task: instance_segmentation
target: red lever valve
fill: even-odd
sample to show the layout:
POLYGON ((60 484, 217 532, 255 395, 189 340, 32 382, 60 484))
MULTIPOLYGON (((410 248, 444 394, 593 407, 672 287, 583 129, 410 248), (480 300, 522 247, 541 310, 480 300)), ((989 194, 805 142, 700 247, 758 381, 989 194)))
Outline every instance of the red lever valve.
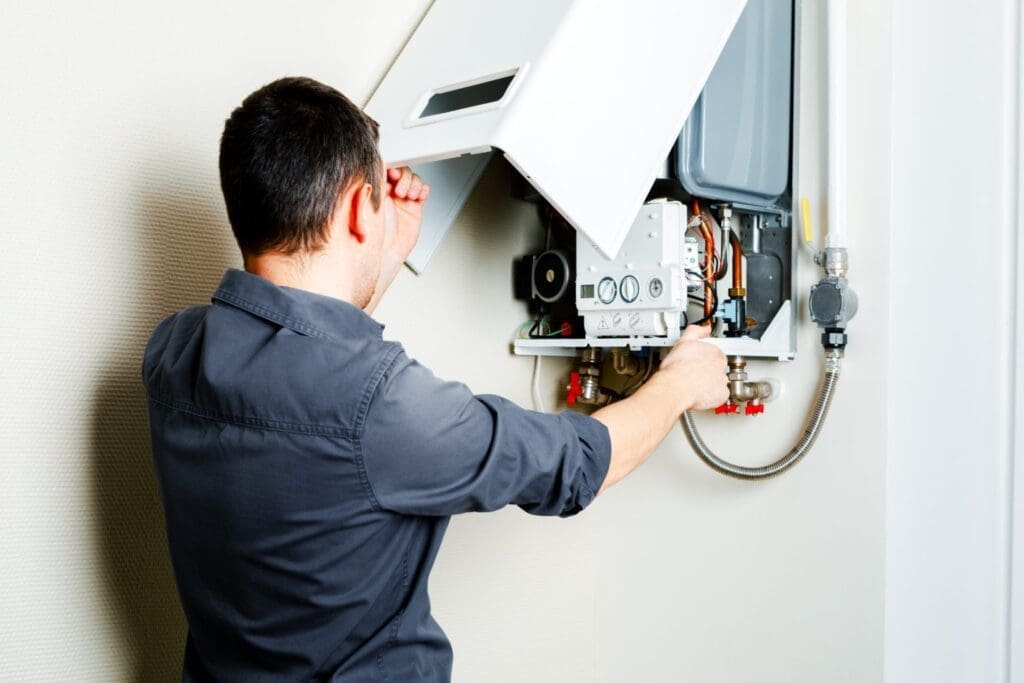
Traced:
POLYGON ((731 402, 728 402, 720 406, 715 409, 715 414, 734 414, 738 413, 739 405, 731 402))
POLYGON ((751 402, 746 404, 745 411, 745 415, 756 415, 764 413, 765 407, 763 403, 753 403, 751 402))
POLYGON ((570 378, 566 398, 566 405, 575 405, 582 392, 579 372, 573 370, 570 374, 570 378))

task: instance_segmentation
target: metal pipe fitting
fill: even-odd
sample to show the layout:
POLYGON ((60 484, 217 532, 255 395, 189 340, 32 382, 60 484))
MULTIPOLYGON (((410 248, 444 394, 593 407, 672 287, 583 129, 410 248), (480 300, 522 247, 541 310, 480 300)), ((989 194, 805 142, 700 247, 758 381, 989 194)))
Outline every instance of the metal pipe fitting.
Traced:
POLYGON ((751 215, 749 221, 749 235, 750 253, 761 253, 761 241, 763 226, 763 218, 759 215, 751 215))
POLYGON ((846 248, 827 247, 824 252, 822 259, 823 263, 821 264, 827 276, 829 276, 842 279, 846 277, 848 272, 848 252, 846 248))
POLYGON ((596 404, 601 402, 600 380, 601 370, 601 348, 587 347, 581 353, 578 371, 580 379, 580 394, 577 400, 582 403, 596 404))
POLYGON ((770 400, 773 396, 773 388, 771 383, 767 381, 749 381, 748 375, 746 371, 747 361, 741 356, 728 356, 728 362, 729 370, 727 376, 730 395, 729 403, 764 402, 770 400))
POLYGON ((612 367, 616 374, 629 377, 639 374, 640 370, 640 363, 632 353, 626 348, 614 348, 612 351, 612 367))

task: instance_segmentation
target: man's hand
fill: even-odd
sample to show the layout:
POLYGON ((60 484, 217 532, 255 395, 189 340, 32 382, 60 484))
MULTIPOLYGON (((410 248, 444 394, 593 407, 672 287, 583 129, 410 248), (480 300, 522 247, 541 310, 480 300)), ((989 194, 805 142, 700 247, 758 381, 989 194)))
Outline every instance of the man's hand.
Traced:
POLYGON ((678 389, 680 394, 680 411, 712 409, 725 403, 729 396, 726 377, 727 367, 726 357, 717 347, 701 341, 710 335, 710 327, 692 325, 687 327, 682 336, 661 362, 659 373, 668 376, 678 389))
POLYGON ((380 271, 371 298, 364 310, 369 314, 373 312, 417 242, 422 221, 423 205, 430 193, 430 189, 409 167, 387 168, 385 179, 387 187, 382 202, 385 232, 380 271))
POLYGON ((703 341, 711 333, 708 327, 690 326, 661 362, 660 369, 630 397, 602 408, 594 413, 593 417, 607 426, 612 446, 611 462, 601 492, 621 480, 642 463, 664 438, 683 412, 717 407, 726 401, 728 396, 725 355, 716 347, 703 341))
POLYGON ((393 202, 395 226, 391 236, 391 243, 385 246, 403 262, 415 245, 419 235, 423 211, 423 205, 430 193, 430 187, 423 183, 422 179, 407 167, 387 168, 387 197, 385 201, 393 202))

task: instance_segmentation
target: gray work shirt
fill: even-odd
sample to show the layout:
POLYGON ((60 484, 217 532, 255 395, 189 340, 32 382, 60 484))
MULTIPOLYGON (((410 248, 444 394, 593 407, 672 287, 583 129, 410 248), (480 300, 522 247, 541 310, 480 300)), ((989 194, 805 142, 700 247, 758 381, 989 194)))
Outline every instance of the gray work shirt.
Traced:
POLYGON ((153 456, 165 511, 170 554, 189 627, 183 680, 258 681, 268 680, 449 681, 452 649, 430 612, 426 583, 450 515, 517 505, 531 514, 571 516, 591 502, 606 476, 611 451, 607 429, 598 421, 576 413, 544 414, 525 410, 498 396, 474 394, 463 384, 443 381, 405 354, 401 345, 382 340, 382 327, 358 308, 339 300, 275 284, 243 271, 229 270, 209 306, 191 307, 160 322, 146 349, 143 372, 148 398, 153 456))

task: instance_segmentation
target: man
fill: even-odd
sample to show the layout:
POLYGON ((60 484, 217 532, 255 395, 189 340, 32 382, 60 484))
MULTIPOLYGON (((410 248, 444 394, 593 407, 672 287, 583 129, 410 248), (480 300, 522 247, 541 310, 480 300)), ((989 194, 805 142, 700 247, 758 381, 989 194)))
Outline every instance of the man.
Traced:
POLYGON ((720 405, 727 397, 724 356, 698 339, 707 333, 692 328, 662 361, 660 370, 632 396, 588 415, 532 413, 496 396, 475 396, 462 384, 440 381, 395 343, 385 342, 371 314, 417 239, 422 209, 430 191, 409 169, 385 169, 377 151, 377 125, 339 92, 309 79, 289 78, 272 83, 250 95, 226 122, 221 142, 220 171, 228 217, 244 258, 245 271, 228 270, 210 305, 186 309, 159 323, 143 359, 153 448, 177 585, 189 624, 183 680, 261 681, 266 680, 445 681, 450 678, 451 648, 430 613, 426 583, 450 515, 517 505, 531 514, 572 516, 642 463, 684 411, 720 405))

